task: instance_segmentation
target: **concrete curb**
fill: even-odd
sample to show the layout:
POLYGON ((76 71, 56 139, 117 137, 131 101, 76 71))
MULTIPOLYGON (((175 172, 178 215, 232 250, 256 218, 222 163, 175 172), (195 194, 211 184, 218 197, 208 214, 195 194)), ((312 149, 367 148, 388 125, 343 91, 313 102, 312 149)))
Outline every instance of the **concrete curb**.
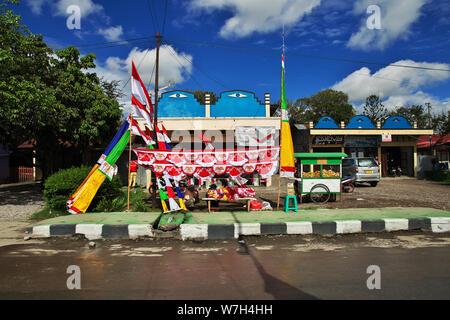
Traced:
MULTIPOLYGON (((394 219, 364 220, 354 220, 311 222, 256 223, 214 224, 181 224, 178 233, 181 240, 233 239, 237 239, 241 235, 247 236, 296 234, 300 235, 317 234, 338 234, 384 232, 407 230, 423 230, 437 233, 450 232, 450 217, 428 218, 394 219)), ((90 240, 101 239, 136 239, 142 237, 157 237, 158 232, 152 229, 151 225, 147 224, 115 225, 91 224, 63 224, 59 225, 51 225, 37 226, 25 229, 34 238, 46 238, 54 236, 69 236, 79 234, 90 240)))

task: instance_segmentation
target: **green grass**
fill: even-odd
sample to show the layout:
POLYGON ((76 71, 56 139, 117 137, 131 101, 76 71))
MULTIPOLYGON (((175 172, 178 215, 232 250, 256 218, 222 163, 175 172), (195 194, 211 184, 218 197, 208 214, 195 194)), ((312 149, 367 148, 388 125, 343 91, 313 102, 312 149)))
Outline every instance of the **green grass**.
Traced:
POLYGON ((33 221, 37 221, 42 220, 53 218, 61 216, 69 215, 69 213, 64 211, 60 211, 48 208, 49 207, 45 207, 45 208, 39 211, 34 213, 29 219, 33 221))
MULTIPOLYGON (((126 211, 127 207, 127 202, 128 192, 127 187, 124 187, 121 194, 117 197, 108 201, 106 200, 101 200, 99 204, 95 209, 89 208, 87 213, 108 212, 122 212, 126 211)), ((130 207, 131 211, 136 212, 150 212, 152 208, 151 203, 147 203, 146 199, 150 196, 150 195, 141 189, 137 188, 135 189, 131 189, 130 194, 130 207)), ((70 215, 68 212, 60 210, 51 209, 46 206, 45 208, 33 214, 29 219, 33 221, 38 221, 57 217, 70 215)))

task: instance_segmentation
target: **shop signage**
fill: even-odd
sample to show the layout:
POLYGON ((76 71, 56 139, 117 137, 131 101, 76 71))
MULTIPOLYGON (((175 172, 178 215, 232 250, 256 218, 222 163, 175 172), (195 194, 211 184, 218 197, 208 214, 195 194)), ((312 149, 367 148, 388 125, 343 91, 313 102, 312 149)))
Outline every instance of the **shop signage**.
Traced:
POLYGON ((325 145, 338 144, 342 144, 344 141, 344 136, 324 135, 318 135, 320 136, 315 136, 313 142, 314 145, 325 145))
POLYGON ((382 137, 382 142, 392 142, 392 138, 391 134, 383 134, 382 137))
POLYGON ((344 146, 347 147, 378 147, 378 137, 376 136, 347 136, 345 140, 344 146))

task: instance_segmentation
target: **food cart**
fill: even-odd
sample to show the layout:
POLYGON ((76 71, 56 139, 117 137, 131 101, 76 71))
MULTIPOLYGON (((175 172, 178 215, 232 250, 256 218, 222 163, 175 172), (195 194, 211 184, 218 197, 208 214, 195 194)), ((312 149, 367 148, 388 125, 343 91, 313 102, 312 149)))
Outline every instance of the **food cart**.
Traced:
POLYGON ((342 193, 342 158, 347 157, 346 153, 295 153, 294 155, 297 160, 296 168, 297 166, 298 189, 297 189, 300 202, 301 204, 303 195, 309 195, 312 201, 325 203, 331 199, 336 199, 336 195, 340 194, 340 200, 342 200, 341 191, 342 193))

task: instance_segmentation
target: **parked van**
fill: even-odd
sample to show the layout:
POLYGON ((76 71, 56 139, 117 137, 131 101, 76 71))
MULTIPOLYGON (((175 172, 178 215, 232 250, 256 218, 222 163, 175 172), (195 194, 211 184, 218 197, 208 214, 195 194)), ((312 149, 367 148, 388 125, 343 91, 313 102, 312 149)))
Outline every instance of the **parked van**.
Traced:
POLYGON ((373 188, 377 185, 380 180, 380 176, 379 167, 378 163, 376 162, 374 158, 354 158, 356 165, 356 178, 355 182, 358 183, 368 182, 373 188))

